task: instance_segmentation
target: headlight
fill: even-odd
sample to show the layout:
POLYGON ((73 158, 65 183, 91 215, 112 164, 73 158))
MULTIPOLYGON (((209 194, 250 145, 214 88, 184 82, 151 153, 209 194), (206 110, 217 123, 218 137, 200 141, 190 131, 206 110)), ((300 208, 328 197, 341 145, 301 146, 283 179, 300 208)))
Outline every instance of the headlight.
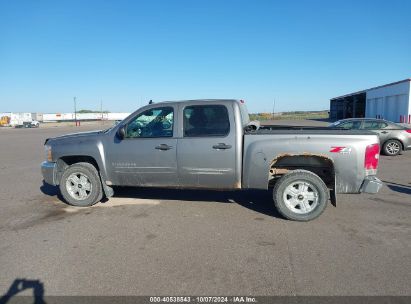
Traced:
POLYGON ((44 146, 45 150, 46 160, 50 162, 54 161, 52 159, 52 151, 51 146, 47 145, 44 146))

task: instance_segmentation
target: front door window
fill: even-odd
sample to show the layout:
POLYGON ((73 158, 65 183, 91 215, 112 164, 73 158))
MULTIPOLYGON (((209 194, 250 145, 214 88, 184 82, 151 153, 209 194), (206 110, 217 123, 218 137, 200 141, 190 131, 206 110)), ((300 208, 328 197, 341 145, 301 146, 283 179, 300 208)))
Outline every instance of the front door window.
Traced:
POLYGON ((173 136, 173 107, 161 107, 147 110, 141 113, 134 118, 131 122, 127 124, 126 129, 126 138, 150 138, 169 137, 173 136))

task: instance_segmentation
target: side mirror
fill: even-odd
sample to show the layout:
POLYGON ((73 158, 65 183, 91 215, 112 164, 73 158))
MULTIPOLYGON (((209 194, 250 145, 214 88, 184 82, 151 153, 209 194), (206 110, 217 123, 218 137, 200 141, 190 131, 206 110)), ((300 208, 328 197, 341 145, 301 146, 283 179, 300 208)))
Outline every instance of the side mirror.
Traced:
POLYGON ((124 139, 125 137, 125 130, 124 126, 121 126, 118 130, 118 132, 117 133, 120 139, 124 139))

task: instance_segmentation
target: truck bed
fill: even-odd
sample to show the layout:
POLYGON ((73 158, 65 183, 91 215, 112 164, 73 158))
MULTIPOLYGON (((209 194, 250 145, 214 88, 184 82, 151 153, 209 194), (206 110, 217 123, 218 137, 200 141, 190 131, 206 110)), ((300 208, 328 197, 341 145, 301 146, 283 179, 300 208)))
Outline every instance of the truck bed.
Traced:
POLYGON ((335 168, 337 193, 359 193, 361 184, 365 178, 364 165, 364 160, 365 150, 367 146, 379 142, 375 133, 365 130, 347 130, 322 127, 288 126, 262 126, 258 130, 245 132, 243 140, 243 149, 244 153, 243 166, 243 183, 245 188, 259 188, 266 187, 268 178, 267 169, 274 160, 283 155, 319 155, 331 159, 335 168))
POLYGON ((258 135, 281 134, 287 134, 304 135, 308 134, 325 135, 375 135, 375 133, 365 130, 351 130, 332 128, 327 127, 303 126, 298 126, 276 125, 262 125, 258 130, 254 131, 249 131, 245 133, 248 135, 258 135))

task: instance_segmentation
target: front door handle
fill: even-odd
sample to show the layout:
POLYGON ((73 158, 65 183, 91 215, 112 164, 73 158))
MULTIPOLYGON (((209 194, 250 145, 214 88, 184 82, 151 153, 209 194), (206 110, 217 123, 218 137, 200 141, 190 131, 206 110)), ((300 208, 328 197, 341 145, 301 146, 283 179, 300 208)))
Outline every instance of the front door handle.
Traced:
POLYGON ((389 133, 387 132, 389 131, 383 131, 380 133, 385 134, 389 133))
POLYGON ((161 144, 155 147, 155 149, 159 150, 163 150, 163 151, 172 149, 173 147, 166 144, 161 144))
POLYGON ((229 145, 228 145, 224 143, 219 143, 215 145, 213 145, 213 149, 229 149, 233 146, 229 145))

